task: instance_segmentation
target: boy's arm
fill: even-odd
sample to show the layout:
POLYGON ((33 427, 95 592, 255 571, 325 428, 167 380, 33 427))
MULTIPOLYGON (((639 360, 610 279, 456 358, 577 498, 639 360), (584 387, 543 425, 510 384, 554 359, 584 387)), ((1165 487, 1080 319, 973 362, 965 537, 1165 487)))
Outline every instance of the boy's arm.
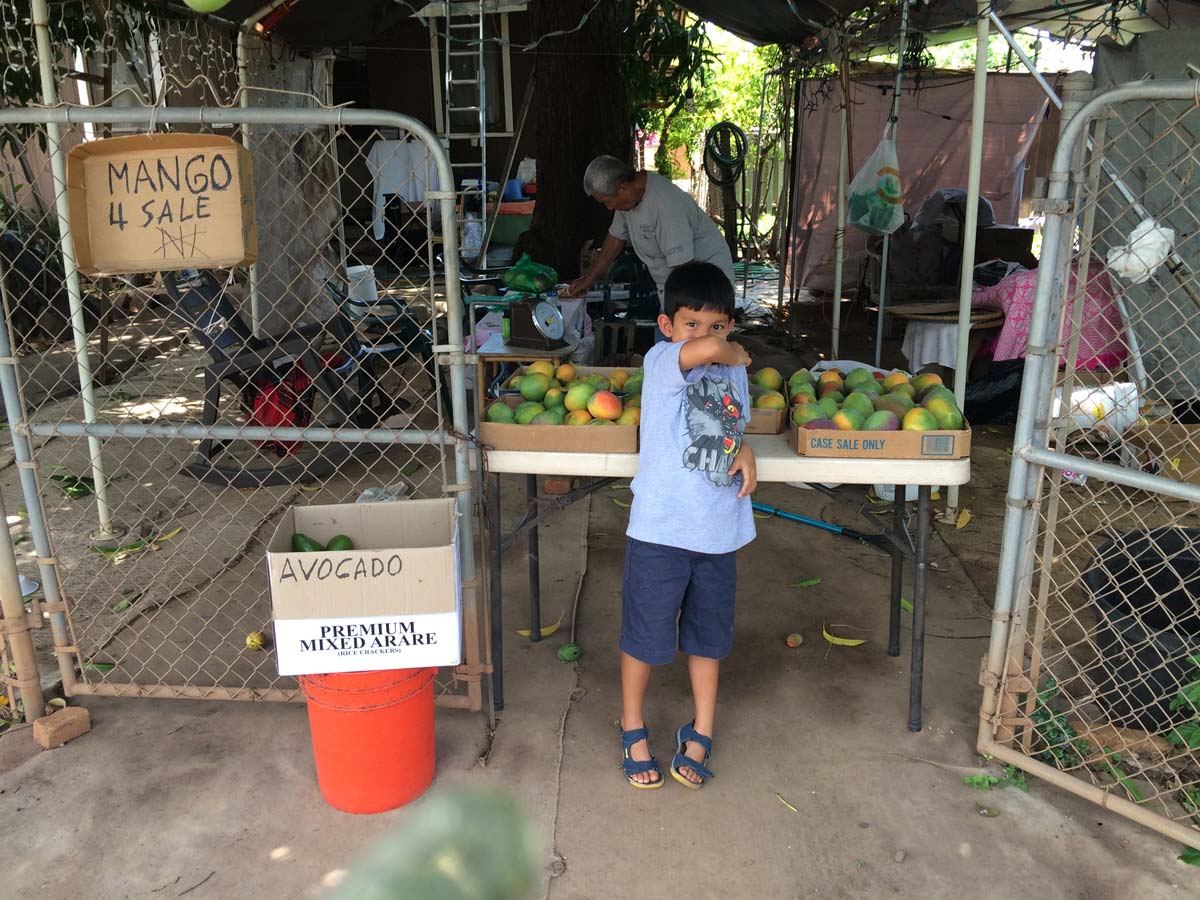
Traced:
POLYGON ((731 477, 741 472, 743 483, 738 494, 739 499, 747 497, 756 489, 757 481, 756 460, 752 448, 747 444, 743 442, 730 467, 729 472, 731 477))
POLYGON ((740 343, 725 340, 716 336, 706 336, 685 342, 680 350, 679 359, 680 371, 685 372, 710 364, 720 364, 732 367, 748 366, 752 361, 740 343))

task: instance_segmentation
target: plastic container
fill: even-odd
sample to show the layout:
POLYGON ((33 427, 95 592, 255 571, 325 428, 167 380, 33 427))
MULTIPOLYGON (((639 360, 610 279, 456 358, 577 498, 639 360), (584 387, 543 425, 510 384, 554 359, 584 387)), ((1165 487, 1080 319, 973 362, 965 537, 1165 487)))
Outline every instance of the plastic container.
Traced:
POLYGON ((337 810, 359 814, 378 813, 397 808, 417 798, 429 787, 435 772, 434 712, 433 679, 437 669, 427 668, 303 676, 299 679, 307 704, 319 787, 325 800, 337 810))
POLYGON ((348 295, 353 299, 365 304, 373 305, 378 302, 378 290, 374 272, 371 266, 360 265, 347 267, 348 295))
POLYGON ((1099 616, 1095 637, 1100 656, 1090 674, 1097 686, 1096 701, 1110 713, 1114 723, 1159 732, 1184 713, 1172 713, 1168 707, 1181 688, 1198 677, 1187 656, 1200 653, 1200 607, 1193 599, 1200 594, 1200 528, 1166 527, 1152 530, 1130 532, 1101 546, 1082 580, 1099 616))
POLYGON ((1053 414, 1056 419, 1068 418, 1072 426, 1070 430, 1094 431, 1107 440, 1114 441, 1137 423, 1139 416, 1139 400, 1136 385, 1129 383, 1114 383, 1099 387, 1084 386, 1074 389, 1071 395, 1069 409, 1064 411, 1062 407, 1061 388, 1056 391, 1053 407, 1053 414))

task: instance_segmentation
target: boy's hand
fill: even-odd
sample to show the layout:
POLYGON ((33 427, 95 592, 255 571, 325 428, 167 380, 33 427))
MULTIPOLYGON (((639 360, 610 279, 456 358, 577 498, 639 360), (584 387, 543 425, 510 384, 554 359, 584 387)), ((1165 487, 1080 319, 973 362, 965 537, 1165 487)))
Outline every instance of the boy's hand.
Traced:
POLYGON ((751 363, 751 358, 743 346, 737 342, 730 341, 728 344, 729 348, 736 354, 736 361, 730 364, 732 367, 748 367, 751 363))
POLYGON ((757 483, 756 461, 753 451, 748 444, 743 443, 735 457, 729 471, 731 477, 739 473, 743 476, 743 483, 738 495, 739 499, 747 497, 755 490, 757 483))

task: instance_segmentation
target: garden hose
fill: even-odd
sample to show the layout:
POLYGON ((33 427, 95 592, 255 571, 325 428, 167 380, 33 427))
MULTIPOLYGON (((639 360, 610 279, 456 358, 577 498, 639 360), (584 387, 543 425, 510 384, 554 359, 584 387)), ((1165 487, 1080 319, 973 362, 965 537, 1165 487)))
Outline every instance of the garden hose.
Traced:
POLYGON ((705 140, 704 167, 709 180, 719 187, 730 187, 743 175, 747 148, 747 139, 745 133, 736 125, 729 121, 722 121, 708 130, 705 140), (721 148, 726 145, 730 147, 728 157, 721 148))

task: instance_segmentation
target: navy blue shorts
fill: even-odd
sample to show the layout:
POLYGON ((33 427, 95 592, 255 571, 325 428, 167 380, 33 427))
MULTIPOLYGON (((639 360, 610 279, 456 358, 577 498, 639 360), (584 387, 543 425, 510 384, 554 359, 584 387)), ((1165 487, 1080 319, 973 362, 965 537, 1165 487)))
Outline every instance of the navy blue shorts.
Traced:
POLYGON ((736 553, 705 554, 627 538, 623 590, 620 650, 650 665, 668 664, 673 660, 677 649, 685 654, 720 660, 727 656, 732 647, 736 580, 736 553))

